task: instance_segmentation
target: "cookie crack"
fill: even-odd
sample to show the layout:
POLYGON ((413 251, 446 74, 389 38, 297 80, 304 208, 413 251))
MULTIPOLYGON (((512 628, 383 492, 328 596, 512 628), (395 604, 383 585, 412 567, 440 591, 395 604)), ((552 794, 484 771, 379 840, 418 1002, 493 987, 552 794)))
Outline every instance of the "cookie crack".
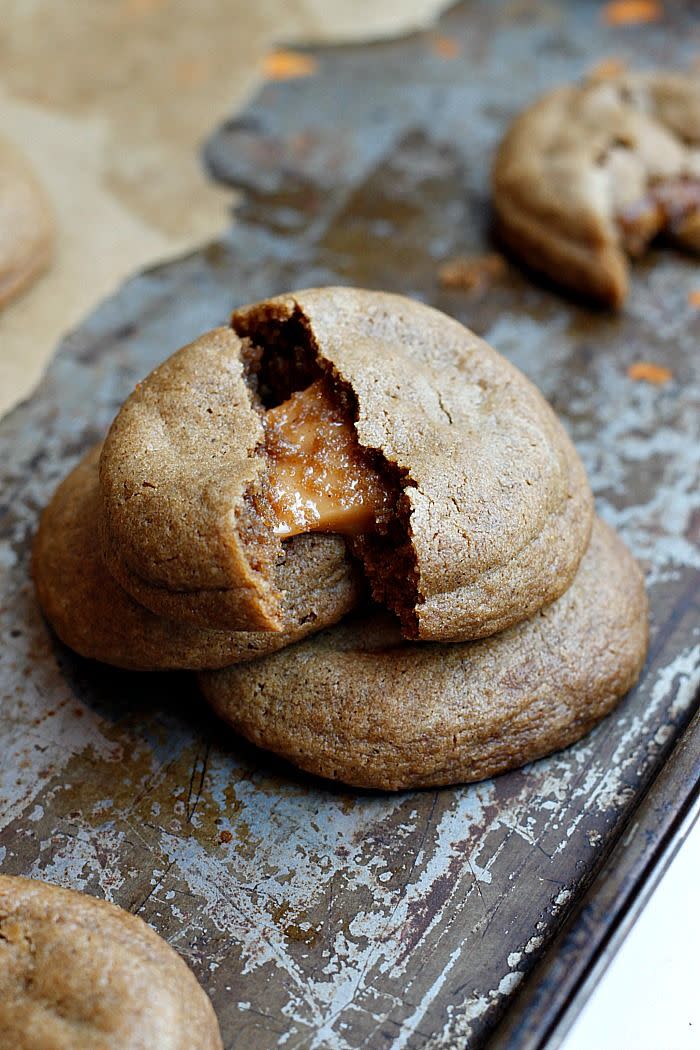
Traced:
MULTIPOLYGON (((297 299, 290 297, 291 304, 268 303, 233 315, 232 327, 244 344, 245 373, 267 432, 256 453, 268 461, 260 479, 246 493, 246 527, 267 561, 285 545, 285 530, 296 529, 295 512, 302 524, 297 531, 326 531, 342 533, 350 553, 357 558, 375 599, 397 613, 408 635, 418 632, 415 606, 423 599, 411 531, 412 506, 406 491, 416 486, 408 471, 393 461, 385 451, 362 440, 358 428, 361 408, 356 390, 319 345, 312 322, 297 299), (345 467, 355 472, 351 477, 352 491, 348 500, 341 491, 340 502, 346 501, 343 513, 331 514, 327 524, 313 518, 314 509, 307 513, 307 504, 314 503, 315 479, 332 474, 339 464, 321 447, 317 460, 297 468, 288 435, 301 427, 314 408, 312 398, 322 400, 331 418, 323 437, 331 445, 337 432, 346 427, 346 435, 334 448, 345 467), (280 524, 280 507, 273 473, 276 457, 284 459, 284 467, 312 489, 308 501, 302 489, 291 514, 280 524), (355 493, 369 497, 361 512, 364 528, 353 526, 352 519, 356 512, 355 493), (280 418, 287 427, 280 434, 280 418)), ((442 412, 452 425, 452 417, 440 398, 442 412)), ((303 431, 302 440, 306 442, 309 435, 303 431)))

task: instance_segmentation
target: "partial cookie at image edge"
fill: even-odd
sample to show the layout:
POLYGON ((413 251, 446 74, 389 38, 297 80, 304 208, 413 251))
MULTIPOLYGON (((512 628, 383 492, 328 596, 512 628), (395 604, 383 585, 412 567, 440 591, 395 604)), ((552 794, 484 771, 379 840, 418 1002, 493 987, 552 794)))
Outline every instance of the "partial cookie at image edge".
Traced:
POLYGON ((140 918, 104 900, 36 880, 0 874, 0 1047, 11 1050, 19 1046, 31 1050, 50 1046, 55 1050, 128 1050, 148 1046, 165 1050, 222 1050, 223 1044, 211 1002, 182 958, 140 918))

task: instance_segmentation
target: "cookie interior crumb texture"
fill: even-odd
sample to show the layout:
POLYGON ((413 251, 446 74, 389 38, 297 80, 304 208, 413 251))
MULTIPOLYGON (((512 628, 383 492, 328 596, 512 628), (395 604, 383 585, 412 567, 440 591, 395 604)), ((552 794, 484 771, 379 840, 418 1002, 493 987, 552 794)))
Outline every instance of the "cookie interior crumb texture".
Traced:
POLYGON ((559 88, 539 100, 515 120, 498 150, 493 171, 493 196, 500 234, 513 251, 535 269, 545 273, 557 282, 619 308, 629 288, 627 256, 637 257, 661 234, 690 251, 700 251, 700 77, 695 73, 625 73, 559 88))
POLYGON ((402 498, 404 488, 413 484, 407 472, 386 459, 381 450, 360 445, 356 427, 359 411, 352 385, 342 380, 329 361, 323 359, 302 309, 295 303, 280 311, 280 304, 273 304, 269 310, 257 308, 253 323, 241 313, 234 315, 233 326, 243 336, 248 377, 263 412, 265 469, 256 486, 246 493, 247 527, 259 543, 278 546, 288 535, 316 531, 344 534, 350 550, 358 556, 369 577, 376 598, 402 610, 407 620, 419 596, 414 554, 410 541, 410 503, 402 498))
POLYGON ((109 903, 39 881, 0 875, 0 1047, 9 1050, 156 1050, 222 1050, 222 1042, 212 1004, 181 957, 141 919, 109 903))

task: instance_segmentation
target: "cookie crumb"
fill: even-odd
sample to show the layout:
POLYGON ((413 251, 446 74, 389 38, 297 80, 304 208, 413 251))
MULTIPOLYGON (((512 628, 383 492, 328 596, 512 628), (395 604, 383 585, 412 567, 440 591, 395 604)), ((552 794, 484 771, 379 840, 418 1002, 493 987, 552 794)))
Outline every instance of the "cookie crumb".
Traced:
POLYGON ((606 4, 602 12, 603 21, 607 24, 613 26, 637 24, 657 21, 661 19, 664 13, 662 4, 654 0, 615 0, 606 4))
POLYGON ((431 37, 430 44, 430 49, 433 54, 445 60, 452 60, 460 56, 461 52, 461 47, 458 41, 449 36, 436 34, 431 37))
POLYGON ((443 288, 469 291, 478 288, 482 288, 497 282, 504 277, 507 267, 503 256, 497 253, 489 253, 484 255, 474 256, 457 256, 442 263, 438 270, 438 281, 443 288))
POLYGON ((663 385, 668 382, 673 378, 673 373, 669 368, 652 362, 639 361, 630 365, 627 370, 627 374, 630 379, 637 381, 642 381, 656 385, 663 385))
POLYGON ((266 54, 263 64, 263 74, 267 80, 284 80, 295 79, 314 75, 319 65, 313 56, 289 50, 279 49, 266 54))
POLYGON ((233 837, 231 832, 227 830, 222 830, 219 835, 219 841, 222 843, 227 843, 231 842, 233 837))

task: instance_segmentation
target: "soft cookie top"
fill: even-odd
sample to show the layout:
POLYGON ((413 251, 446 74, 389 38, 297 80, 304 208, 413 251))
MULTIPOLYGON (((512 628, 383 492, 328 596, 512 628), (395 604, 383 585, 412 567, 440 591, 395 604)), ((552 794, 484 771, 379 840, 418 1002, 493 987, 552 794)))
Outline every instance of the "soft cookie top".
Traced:
POLYGON ((541 98, 514 121, 498 150, 493 171, 493 197, 501 233, 510 246, 529 264, 561 283, 617 307, 625 300, 628 281, 627 256, 639 255, 653 237, 663 232, 694 252, 700 250, 700 76, 687 74, 631 73, 562 87, 541 98))
POLYGON ((590 536, 593 503, 582 465, 563 428, 534 386, 513 366, 462 325, 431 308, 397 295, 343 288, 327 288, 289 294, 235 312, 231 329, 217 329, 174 355, 139 385, 118 414, 103 449, 100 472, 110 565, 124 587, 154 611, 242 629, 279 629, 281 597, 272 568, 299 536, 316 531, 341 534, 363 565, 375 597, 398 613, 406 636, 423 639, 458 640, 488 635, 526 617, 563 592, 573 578, 590 536))
POLYGON ((107 902, 34 880, 0 875, 0 1047, 16 1050, 139 1050, 148 1046, 160 1050, 222 1050, 217 1020, 208 998, 182 959, 141 919, 107 902))

